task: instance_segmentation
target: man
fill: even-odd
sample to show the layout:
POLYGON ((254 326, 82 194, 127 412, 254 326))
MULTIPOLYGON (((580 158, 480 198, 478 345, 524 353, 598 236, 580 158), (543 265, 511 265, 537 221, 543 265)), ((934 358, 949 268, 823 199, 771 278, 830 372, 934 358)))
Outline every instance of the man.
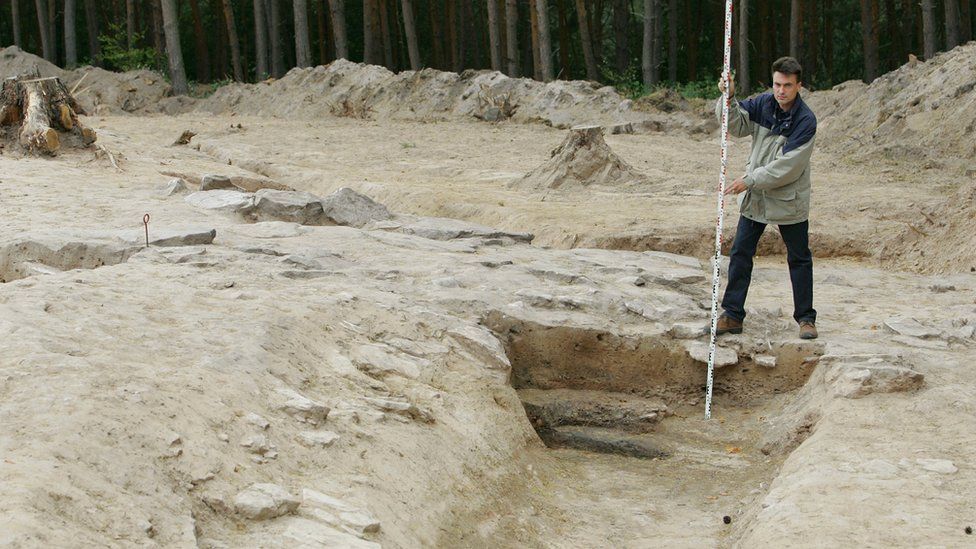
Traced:
MULTIPOLYGON (((787 259, 793 291, 794 318, 799 325, 799 338, 812 339, 817 337, 816 312, 813 306, 813 264, 808 242, 808 218, 811 192, 810 171, 809 165, 814 146, 817 122, 814 114, 802 100, 799 94, 802 84, 802 67, 793 57, 782 57, 772 64, 773 90, 753 98, 732 102, 729 112, 729 133, 736 137, 752 136, 752 145, 745 175, 737 178, 726 188, 725 193, 739 196, 740 216, 731 252, 727 286, 722 303, 723 313, 717 323, 717 334, 741 333, 746 313, 744 307, 751 279, 753 260, 760 237, 768 224, 777 225, 787 249, 787 259)), ((716 115, 721 118, 722 99, 716 104, 716 115)), ((734 94, 734 81, 728 81, 730 96, 734 94)), ((726 81, 719 81, 719 89, 724 92, 726 81)))

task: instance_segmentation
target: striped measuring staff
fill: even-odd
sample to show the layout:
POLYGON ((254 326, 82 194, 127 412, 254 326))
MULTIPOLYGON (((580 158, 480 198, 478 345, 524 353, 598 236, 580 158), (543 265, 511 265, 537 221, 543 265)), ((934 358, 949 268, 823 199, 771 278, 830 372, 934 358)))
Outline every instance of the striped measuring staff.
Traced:
POLYGON ((722 79, 726 83, 723 95, 723 102, 721 128, 721 164, 717 203, 717 217, 715 243, 715 254, 713 258, 711 319, 705 407, 705 418, 709 419, 711 415, 711 404, 713 391, 714 365, 716 350, 716 336, 718 313, 718 297, 720 278, 721 236, 722 238, 724 215, 724 196, 726 185, 726 181, 728 157, 728 121, 731 98, 729 92, 731 46, 732 16, 733 0, 726 0, 725 9, 724 57, 722 79))

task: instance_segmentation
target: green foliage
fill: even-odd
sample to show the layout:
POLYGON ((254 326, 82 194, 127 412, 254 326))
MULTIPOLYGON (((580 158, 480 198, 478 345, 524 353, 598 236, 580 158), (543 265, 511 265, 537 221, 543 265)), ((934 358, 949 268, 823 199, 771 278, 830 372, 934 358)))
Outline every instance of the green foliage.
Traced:
MULTIPOLYGON (((152 48, 138 48, 128 49, 127 44, 127 33, 124 25, 111 23, 110 22, 108 32, 99 36, 105 68, 117 71, 126 71, 140 69, 161 70, 165 68, 163 61, 152 48)), ((139 43, 142 39, 142 33, 137 33, 135 42, 139 43)))
POLYGON ((609 67, 604 66, 602 69, 602 82, 615 87, 619 94, 630 99, 636 99, 651 92, 643 83, 640 69, 632 66, 625 73, 619 73, 609 67))
POLYGON ((603 67, 603 82, 615 87, 621 95, 633 100, 652 94, 666 88, 673 89, 686 99, 699 98, 709 100, 717 98, 720 94, 717 88, 718 77, 706 76, 692 82, 673 82, 667 81, 661 82, 649 88, 643 84, 641 70, 633 66, 624 73, 619 73, 610 68, 603 67))
POLYGON ((699 98, 708 100, 715 99, 720 95, 717 85, 719 78, 706 78, 695 81, 682 83, 667 83, 666 85, 674 88, 680 94, 687 99, 699 98))

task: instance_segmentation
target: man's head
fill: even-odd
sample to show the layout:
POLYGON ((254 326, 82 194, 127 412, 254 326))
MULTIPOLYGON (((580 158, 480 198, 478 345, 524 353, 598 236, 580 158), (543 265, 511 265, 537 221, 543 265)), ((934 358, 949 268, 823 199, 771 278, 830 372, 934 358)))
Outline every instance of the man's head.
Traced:
POLYGON ((802 67, 794 57, 781 57, 772 64, 773 95, 782 110, 787 110, 792 107, 799 92, 802 86, 802 67))

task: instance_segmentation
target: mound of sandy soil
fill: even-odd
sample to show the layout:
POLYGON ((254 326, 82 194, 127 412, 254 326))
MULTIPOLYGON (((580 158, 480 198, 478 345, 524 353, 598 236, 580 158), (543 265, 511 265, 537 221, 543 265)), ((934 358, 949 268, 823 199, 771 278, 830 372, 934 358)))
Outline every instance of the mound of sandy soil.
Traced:
POLYGON ((65 71, 53 64, 39 57, 24 51, 15 46, 11 46, 6 48, 0 49, 0 78, 8 78, 35 71, 42 77, 63 77, 65 71))
POLYGON ((118 114, 122 112, 159 112, 162 101, 171 95, 171 85, 158 73, 147 70, 140 70, 121 73, 110 72, 100 68, 88 66, 69 72, 67 80, 73 86, 78 85, 77 97, 79 102, 91 113, 106 114, 118 114))
POLYGON ((645 181, 646 177, 633 168, 612 151, 605 141, 602 128, 598 126, 573 128, 563 142, 551 152, 550 159, 524 176, 512 182, 513 187, 541 190, 548 189, 563 189, 594 185, 605 186, 618 186, 645 181))
POLYGON ((383 67, 341 60, 323 66, 292 69, 284 78, 253 84, 231 84, 202 100, 189 97, 172 97, 171 87, 161 74, 143 70, 115 73, 92 66, 66 71, 34 55, 12 46, 0 51, 0 79, 36 70, 43 76, 59 76, 71 89, 78 84, 78 100, 88 112, 97 114, 144 113, 179 114, 195 110, 219 114, 241 114, 308 119, 331 115, 359 118, 433 121, 473 117, 491 122, 510 120, 525 123, 537 122, 561 128, 583 125, 599 125, 616 128, 615 133, 642 133, 675 130, 706 135, 717 127, 709 116, 704 120, 699 109, 679 109, 675 111, 637 112, 632 101, 619 95, 614 88, 585 81, 556 81, 545 83, 526 78, 510 78, 500 72, 467 70, 459 74, 431 69, 394 73, 383 67))
POLYGON ((585 81, 559 81, 544 83, 525 78, 514 79, 494 71, 466 71, 460 74, 429 69, 394 73, 382 67, 339 60, 328 65, 305 69, 295 68, 280 80, 252 85, 240 84, 223 87, 197 107, 213 113, 235 112, 245 114, 291 117, 312 117, 327 114, 368 118, 392 118, 418 120, 441 120, 453 117, 483 115, 485 111, 504 97, 515 107, 510 119, 522 122, 540 121, 558 127, 589 123, 609 124, 633 121, 635 117, 626 101, 612 87, 600 87, 585 81))
POLYGON ((810 94, 807 99, 819 118, 819 145, 846 155, 883 154, 887 156, 917 158, 949 155, 964 158, 976 158, 976 142, 973 138, 973 131, 976 126, 976 43, 972 42, 923 62, 914 59, 897 69, 880 77, 869 85, 856 81, 840 84, 829 90, 810 94))
POLYGON ((37 56, 19 49, 16 45, 0 50, 0 78, 7 78, 34 71, 43 77, 59 77, 70 89, 74 89, 77 102, 90 114, 115 114, 139 112, 144 113, 163 112, 176 98, 165 101, 171 94, 171 87, 162 75, 153 71, 141 70, 117 73, 88 65, 68 72, 37 56))
POLYGON ((931 211, 920 211, 917 222, 908 224, 900 234, 895 235, 881 251, 880 257, 883 262, 893 267, 929 273, 976 272, 976 240, 972 237, 976 230, 976 184, 970 183, 931 211))
POLYGON ((679 112, 688 112, 693 110, 692 104, 679 93, 675 90, 670 88, 663 88, 641 97, 634 101, 633 110, 652 112, 662 112, 666 113, 679 112))

